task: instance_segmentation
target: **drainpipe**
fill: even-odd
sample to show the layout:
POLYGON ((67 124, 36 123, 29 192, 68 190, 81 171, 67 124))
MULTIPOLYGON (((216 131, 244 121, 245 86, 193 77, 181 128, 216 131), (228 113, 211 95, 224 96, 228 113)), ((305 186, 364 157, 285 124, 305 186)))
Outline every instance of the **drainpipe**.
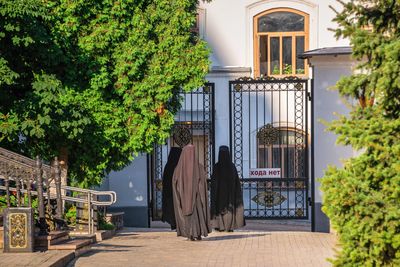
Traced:
POLYGON ((309 59, 308 60, 309 66, 310 66, 312 70, 311 85, 311 231, 315 233, 315 179, 315 175, 314 156, 314 102, 315 104, 314 97, 314 67, 311 63, 309 59))

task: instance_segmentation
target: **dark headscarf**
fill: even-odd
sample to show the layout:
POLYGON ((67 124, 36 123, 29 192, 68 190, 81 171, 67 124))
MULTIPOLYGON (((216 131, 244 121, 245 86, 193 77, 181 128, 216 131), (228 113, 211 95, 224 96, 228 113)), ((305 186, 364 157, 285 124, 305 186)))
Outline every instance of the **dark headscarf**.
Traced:
POLYGON ((213 218, 217 215, 224 214, 233 211, 237 207, 243 204, 243 197, 242 197, 240 181, 238 176, 236 168, 232 162, 228 146, 221 146, 219 149, 218 162, 214 165, 213 172, 211 179, 211 217, 213 218))
POLYGON ((182 149, 177 147, 172 147, 168 157, 168 160, 165 166, 163 174, 162 187, 162 221, 170 224, 172 229, 176 229, 176 225, 174 209, 173 203, 172 180, 173 174, 176 167, 178 163, 181 153, 182 149))

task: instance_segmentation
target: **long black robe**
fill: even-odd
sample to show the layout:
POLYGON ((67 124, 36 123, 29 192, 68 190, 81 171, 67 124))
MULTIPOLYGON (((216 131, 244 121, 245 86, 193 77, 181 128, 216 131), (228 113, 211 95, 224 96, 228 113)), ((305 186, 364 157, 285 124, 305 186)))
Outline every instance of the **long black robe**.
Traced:
POLYGON ((214 166, 211 178, 211 212, 212 226, 219 231, 230 231, 245 226, 244 214, 243 198, 240 181, 236 168, 231 160, 228 146, 221 146, 219 150, 219 156, 218 161, 214 166))
POLYGON ((178 163, 182 149, 177 147, 172 147, 168 157, 168 159, 164 169, 162 180, 162 221, 170 224, 172 230, 176 228, 175 213, 174 212, 173 197, 172 180, 174 171, 178 163))
POLYGON ((207 236, 211 231, 207 192, 207 183, 204 168, 198 161, 196 157, 195 147, 192 145, 188 145, 183 148, 178 164, 175 169, 173 177, 173 195, 177 234, 179 236, 187 237, 191 239, 201 239, 201 236, 207 236))

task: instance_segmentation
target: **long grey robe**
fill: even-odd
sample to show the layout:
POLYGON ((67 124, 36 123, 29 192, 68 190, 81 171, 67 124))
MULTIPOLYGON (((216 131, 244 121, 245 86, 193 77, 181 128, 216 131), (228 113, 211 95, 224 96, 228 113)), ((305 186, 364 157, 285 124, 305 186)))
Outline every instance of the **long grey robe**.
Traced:
POLYGON ((213 173, 211 177, 211 221, 213 228, 214 228, 220 231, 232 231, 245 225, 244 214, 243 198, 240 181, 235 165, 232 163, 228 146, 221 146, 219 150, 219 157, 218 161, 213 168, 213 173))
POLYGON ((196 157, 195 148, 193 145, 188 145, 183 148, 178 164, 175 169, 173 177, 173 198, 176 223, 177 235, 192 239, 196 238, 199 239, 203 236, 207 236, 211 232, 210 221, 207 192, 207 183, 204 168, 198 161, 196 157))

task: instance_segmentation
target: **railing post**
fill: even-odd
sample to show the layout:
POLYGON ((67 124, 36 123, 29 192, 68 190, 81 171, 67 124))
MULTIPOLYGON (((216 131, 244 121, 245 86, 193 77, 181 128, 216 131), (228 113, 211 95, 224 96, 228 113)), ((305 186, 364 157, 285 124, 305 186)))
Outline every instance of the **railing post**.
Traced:
POLYGON ((63 216, 63 207, 61 191, 61 171, 59 162, 57 157, 55 157, 54 162, 54 178, 56 189, 57 211, 56 209, 57 215, 57 219, 62 220, 63 216))
POLYGON ((32 201, 31 192, 31 188, 34 177, 33 172, 29 175, 29 172, 28 175, 30 176, 26 178, 28 178, 27 181, 27 190, 28 202, 28 206, 31 207, 32 207, 32 201))
POLYGON ((37 184, 38 202, 39 223, 39 226, 40 230, 39 235, 46 235, 48 234, 47 229, 47 225, 45 217, 44 203, 43 196, 43 186, 42 167, 42 163, 38 155, 36 158, 36 180, 37 184))
POLYGON ((11 205, 10 201, 10 197, 9 182, 9 171, 7 171, 7 173, 5 177, 5 181, 6 193, 6 200, 7 206, 9 209, 11 205))
MULTIPOLYGON (((46 190, 44 190, 44 186, 43 187, 44 194, 47 196, 43 198, 45 199, 47 198, 46 204, 45 207, 45 213, 46 215, 46 210, 50 216, 49 216, 50 218, 53 211, 51 203, 51 194, 50 190, 51 170, 50 173, 46 173, 46 178, 43 182, 43 186, 44 184, 46 190)), ((43 178, 43 174, 42 172, 42 176, 43 178)))
POLYGON ((93 234, 92 229, 92 213, 91 196, 91 192, 88 192, 88 226, 89 234, 93 234))
POLYGON ((20 175, 19 177, 20 172, 18 171, 16 171, 15 178, 16 187, 16 191, 17 207, 20 207, 21 205, 21 190, 20 175))

